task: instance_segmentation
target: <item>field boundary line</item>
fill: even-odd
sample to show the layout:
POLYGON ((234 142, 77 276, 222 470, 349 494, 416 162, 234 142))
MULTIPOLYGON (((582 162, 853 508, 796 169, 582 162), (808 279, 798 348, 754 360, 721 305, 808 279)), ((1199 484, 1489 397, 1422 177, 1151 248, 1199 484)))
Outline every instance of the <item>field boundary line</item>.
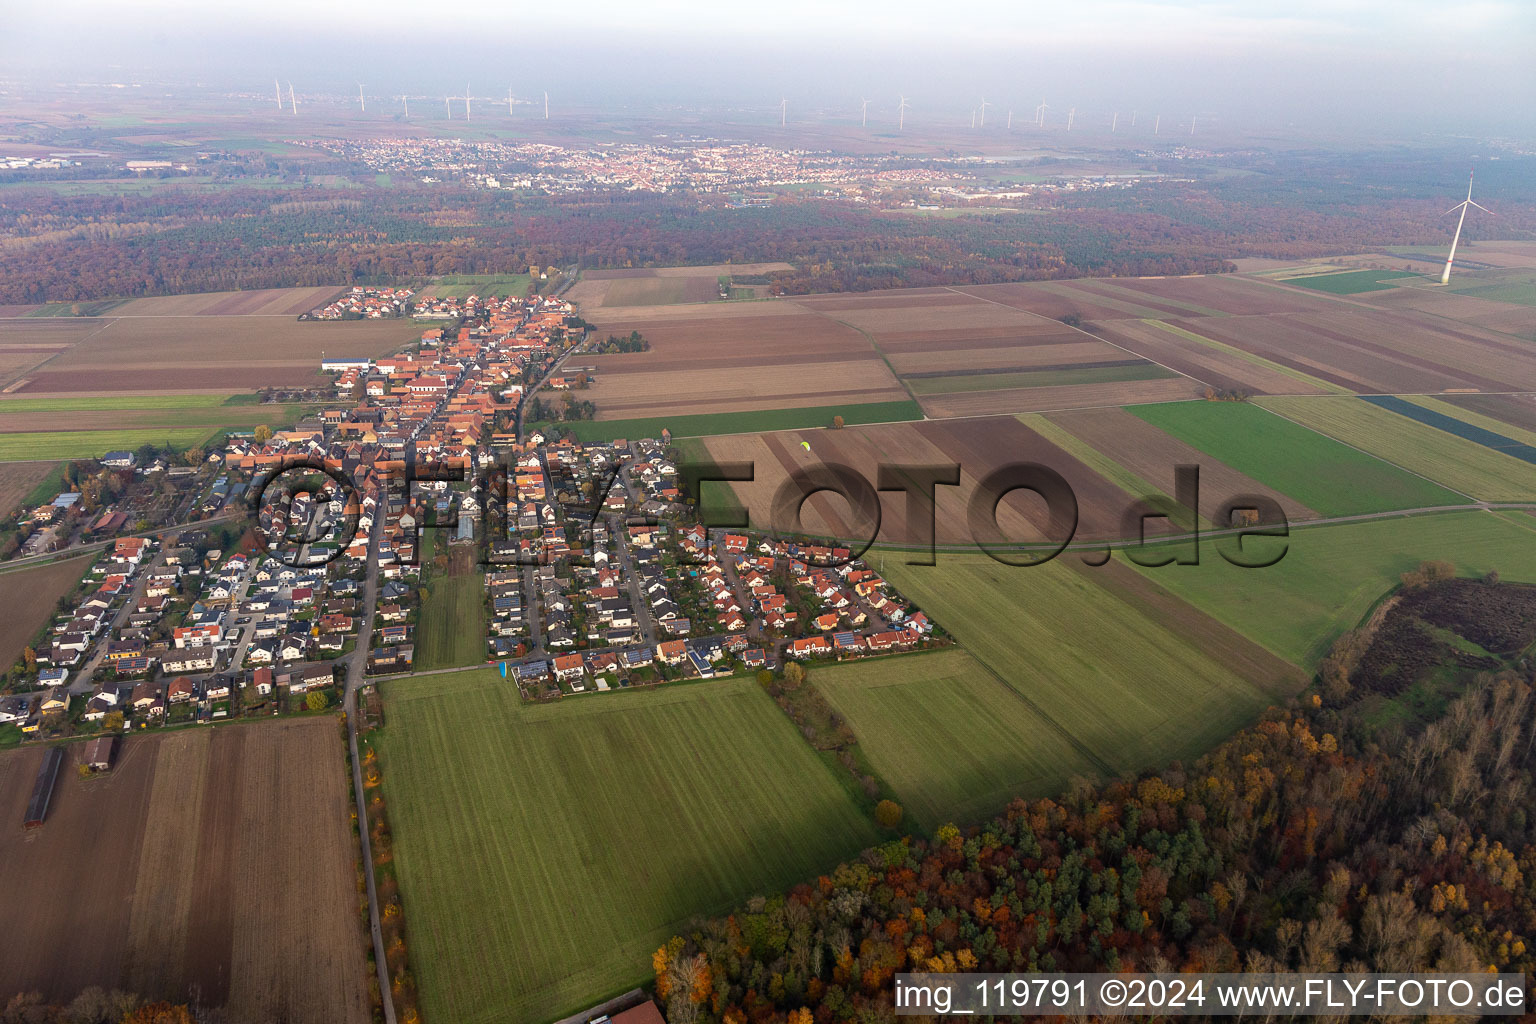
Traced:
MULTIPOLYGON (((1330 394, 1354 396, 1356 392, 1293 368, 1282 365, 1259 355, 1160 320, 1148 319, 1140 322, 1209 348, 1228 354, 1251 364, 1316 387, 1330 394)), ((1288 314, 1270 314, 1277 317, 1282 317, 1288 314)))

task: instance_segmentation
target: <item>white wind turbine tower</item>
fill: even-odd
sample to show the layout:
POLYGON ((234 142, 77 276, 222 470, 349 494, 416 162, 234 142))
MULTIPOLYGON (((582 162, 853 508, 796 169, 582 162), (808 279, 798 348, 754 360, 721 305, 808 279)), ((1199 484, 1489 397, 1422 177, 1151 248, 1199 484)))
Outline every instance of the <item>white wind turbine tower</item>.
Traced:
POLYGON ((904 116, 909 106, 904 96, 900 96, 898 110, 899 118, 898 131, 904 131, 904 116))
POLYGON ((787 124, 787 99, 781 96, 781 127, 785 127, 787 124))
POLYGON ((295 94, 291 82, 288 83, 290 103, 293 115, 297 115, 297 111, 295 94))
POLYGON ((976 126, 976 110, 974 107, 971 112, 971 116, 970 127, 975 130, 976 126))
POLYGON ((544 93, 544 119, 549 120, 549 95, 546 90, 544 93))
POLYGON ((979 109, 980 115, 980 127, 984 128, 985 122, 985 117, 986 109, 993 104, 991 104, 982 96, 979 109))
POLYGON ((1195 128, 1197 119, 1197 115, 1192 115, 1190 130, 1190 134, 1192 137, 1195 133, 1195 128))
POLYGON ((1469 172, 1469 180, 1467 198, 1446 212, 1447 214, 1459 210, 1460 214, 1449 253, 1440 281, 1441 285, 1447 285, 1453 265, 1455 254, 1468 206, 1474 206, 1486 213, 1493 213, 1471 199, 1473 180, 1473 173, 1469 172))
POLYGON ((445 99, 445 103, 446 115, 449 120, 451 120, 451 102, 454 97, 448 96, 445 99))
POLYGON ((509 84, 507 95, 508 108, 510 117, 514 114, 514 100, 511 86, 509 84))
POLYGON ((404 117, 408 119, 409 115, 408 95, 403 94, 395 98, 401 99, 404 107, 404 117))
POLYGON ((867 110, 870 100, 868 99, 863 99, 861 109, 861 128, 867 127, 867 110))
POLYGON ((1115 112, 1112 118, 1111 132, 1114 133, 1116 132, 1118 120, 1118 112, 1115 112))
POLYGON ((1075 107, 1069 109, 1066 129, 1069 133, 1072 129, 1075 117, 1075 107))
POLYGON ((274 80, 277 108, 281 111, 283 106, 281 86, 277 78, 275 76, 274 80))
POLYGON ((1160 132, 1160 114, 1158 114, 1155 119, 1154 130, 1154 135, 1158 135, 1160 132))
POLYGON ((1131 121, 1131 127, 1134 128, 1136 124, 1138 112, 1133 109, 1133 113, 1131 121))
POLYGON ((466 120, 467 124, 471 118, 471 105, 470 88, 469 83, 466 83, 466 89, 464 97, 466 120))
POLYGON ((359 93, 360 112, 366 114, 366 109, 364 93, 364 83, 358 83, 359 93))
POLYGON ((1038 127, 1044 127, 1044 123, 1045 113, 1048 108, 1048 106, 1043 98, 1041 102, 1037 107, 1035 111, 1036 116, 1035 121, 1038 127))
POLYGON ((1011 128, 1013 116, 1013 111, 1010 109, 1008 113, 1007 124, 1007 130, 1011 133, 1011 128))

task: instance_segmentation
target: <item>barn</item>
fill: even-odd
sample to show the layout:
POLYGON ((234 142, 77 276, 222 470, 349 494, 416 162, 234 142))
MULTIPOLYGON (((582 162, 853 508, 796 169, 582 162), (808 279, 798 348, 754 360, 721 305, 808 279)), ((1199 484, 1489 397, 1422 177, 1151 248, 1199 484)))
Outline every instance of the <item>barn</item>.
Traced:
POLYGON ((24 826, 29 829, 39 827, 44 824, 57 779, 64 752, 61 747, 55 746, 49 748, 44 754, 28 804, 24 826))
POLYGON ((82 763, 93 772, 107 772, 112 769, 116 751, 117 736, 105 735, 93 739, 85 745, 82 763))

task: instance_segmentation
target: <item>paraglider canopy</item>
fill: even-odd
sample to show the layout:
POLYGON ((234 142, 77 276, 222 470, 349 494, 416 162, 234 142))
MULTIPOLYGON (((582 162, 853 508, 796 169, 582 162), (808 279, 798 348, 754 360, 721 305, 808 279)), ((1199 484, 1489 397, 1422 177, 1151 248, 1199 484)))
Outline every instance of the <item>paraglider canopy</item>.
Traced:
POLYGON ((810 443, 802 440, 801 445, 806 451, 810 451, 811 449, 810 443))

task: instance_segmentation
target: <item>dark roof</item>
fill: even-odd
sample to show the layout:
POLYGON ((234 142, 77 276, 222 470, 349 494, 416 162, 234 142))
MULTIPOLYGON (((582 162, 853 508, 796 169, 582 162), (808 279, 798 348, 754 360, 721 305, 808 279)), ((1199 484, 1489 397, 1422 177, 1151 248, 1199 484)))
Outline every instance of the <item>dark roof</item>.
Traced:
POLYGON ((28 805, 24 825, 29 828, 40 826, 45 820, 63 757, 63 748, 56 746, 48 749, 44 754, 28 805))

